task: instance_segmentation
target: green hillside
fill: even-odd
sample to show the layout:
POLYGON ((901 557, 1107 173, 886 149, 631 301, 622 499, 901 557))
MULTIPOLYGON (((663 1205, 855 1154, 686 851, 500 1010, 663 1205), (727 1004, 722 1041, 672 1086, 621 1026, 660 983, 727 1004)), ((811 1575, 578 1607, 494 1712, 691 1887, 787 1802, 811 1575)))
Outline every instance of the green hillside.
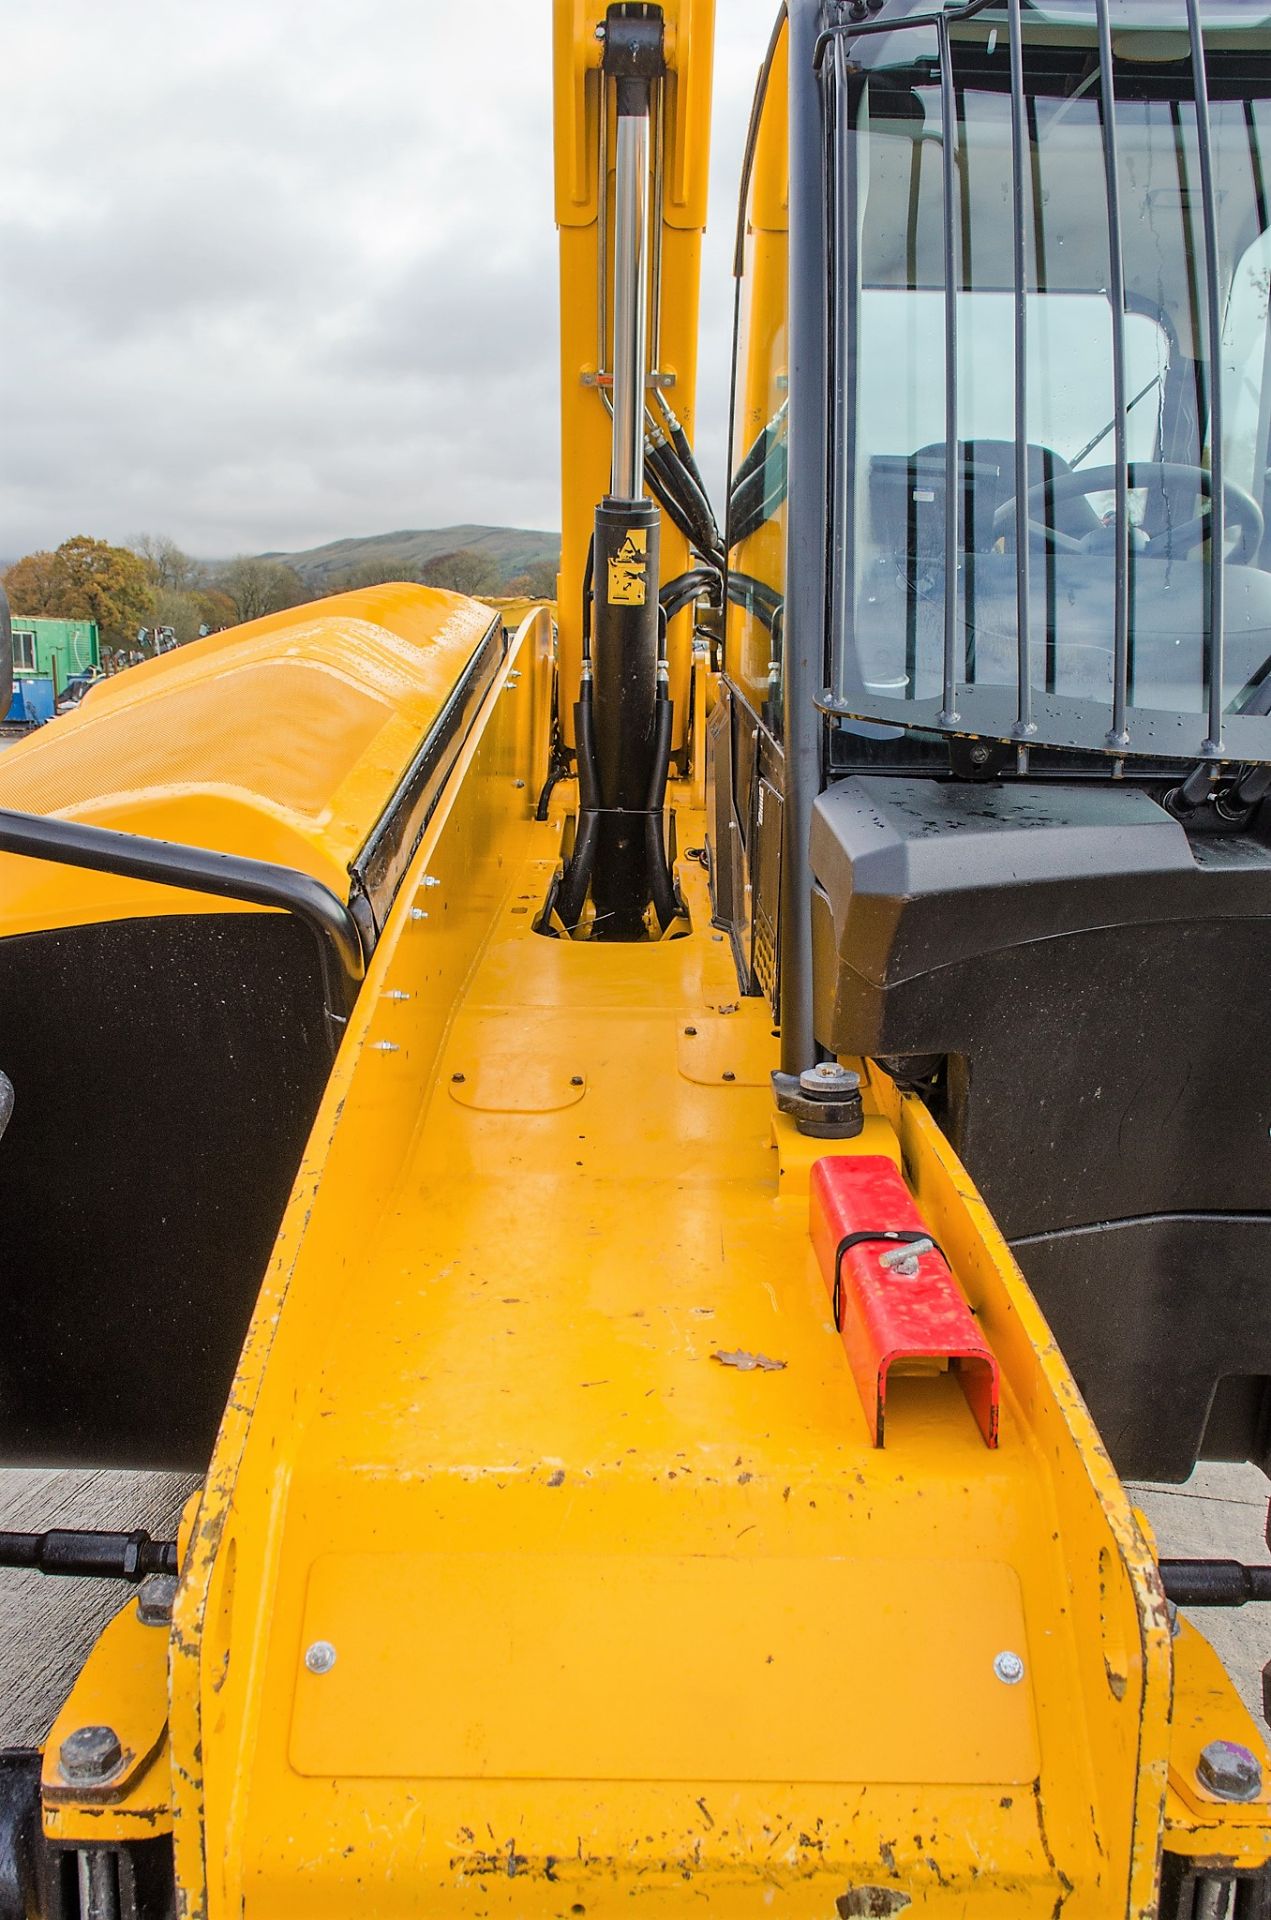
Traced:
POLYGON ((559 561, 560 535, 555 532, 466 524, 437 529, 403 530, 371 536, 343 538, 305 551, 272 553, 262 557, 280 560, 293 568, 311 589, 316 591, 364 566, 391 567, 407 579, 417 578, 424 567, 444 555, 463 549, 484 555, 497 567, 501 581, 505 584, 537 563, 559 561))

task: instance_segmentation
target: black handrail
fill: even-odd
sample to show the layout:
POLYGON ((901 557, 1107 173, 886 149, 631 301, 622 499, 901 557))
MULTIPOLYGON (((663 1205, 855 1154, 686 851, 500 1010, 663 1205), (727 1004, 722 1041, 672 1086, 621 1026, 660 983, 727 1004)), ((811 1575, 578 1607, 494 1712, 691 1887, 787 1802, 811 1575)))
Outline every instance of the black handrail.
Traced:
POLYGON ((1213 172, 1207 69, 1197 0, 1186 0, 1195 99, 1206 265, 1207 392, 1212 500, 1209 552, 1209 670, 1208 737, 1202 745, 1202 755, 1219 757, 1223 749, 1225 495, 1223 485, 1223 420, 1221 362, 1221 311, 1216 193, 1213 172))
POLYGON ((326 1010, 337 1028, 343 1025, 365 973, 368 952, 350 909, 325 885, 302 871, 237 855, 155 839, 73 821, 0 809, 0 852, 76 867, 283 911, 303 922, 318 943, 326 1010))
POLYGON ((1030 539, 1027 504, 1029 477, 1027 382, 1027 231, 1026 182, 1028 175, 1027 129, 1023 72, 1023 49, 1020 0, 1008 0, 1011 120, 1013 243, 1015 290, 1014 335, 1014 466, 1016 501, 1017 705, 1014 733, 1022 748, 1036 730, 1032 717, 1030 539))
POLYGON ((942 14, 937 27, 942 118, 942 185, 944 234, 945 449, 944 454, 944 558, 945 580, 941 725, 954 726, 958 719, 956 686, 958 517, 962 506, 958 481, 957 332, 958 256, 955 232, 955 214, 957 201, 958 127, 952 64, 952 50, 947 21, 942 14))
POLYGON ((1125 288, 1114 70, 1109 0, 1096 0, 1100 70, 1101 117, 1108 212, 1109 282, 1113 324, 1112 351, 1114 419, 1115 517, 1113 700, 1109 745, 1128 746, 1127 714, 1129 677, 1129 560, 1130 544, 1128 449, 1128 410, 1126 401, 1125 288))

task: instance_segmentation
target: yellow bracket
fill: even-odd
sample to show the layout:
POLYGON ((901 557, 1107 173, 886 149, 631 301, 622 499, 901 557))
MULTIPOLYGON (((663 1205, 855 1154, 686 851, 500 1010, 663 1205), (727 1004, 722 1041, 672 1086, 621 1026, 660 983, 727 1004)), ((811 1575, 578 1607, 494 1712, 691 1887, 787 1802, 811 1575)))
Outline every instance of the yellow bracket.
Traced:
POLYGON ((108 1624, 94 1646, 50 1732, 44 1751, 41 1781, 44 1833, 51 1842, 109 1845, 148 1838, 171 1830, 171 1789, 168 1735, 167 1657, 170 1632, 168 1625, 142 1622, 134 1596, 108 1624), (63 1743, 81 1727, 112 1727, 123 1751, 119 1765, 97 1785, 68 1778, 61 1763, 63 1743))

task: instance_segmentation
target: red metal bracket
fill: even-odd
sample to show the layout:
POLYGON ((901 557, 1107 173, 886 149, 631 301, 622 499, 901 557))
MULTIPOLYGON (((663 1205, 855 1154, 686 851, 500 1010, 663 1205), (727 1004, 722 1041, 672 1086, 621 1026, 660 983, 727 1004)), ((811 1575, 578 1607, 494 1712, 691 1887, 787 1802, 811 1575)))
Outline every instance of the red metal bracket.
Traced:
POLYGON ((838 1155, 815 1161, 810 1176, 810 1233, 876 1446, 883 1446, 888 1373, 900 1363, 920 1361, 945 1363, 956 1373, 987 1446, 998 1445, 1000 1386, 998 1365, 894 1163, 881 1155, 838 1155))

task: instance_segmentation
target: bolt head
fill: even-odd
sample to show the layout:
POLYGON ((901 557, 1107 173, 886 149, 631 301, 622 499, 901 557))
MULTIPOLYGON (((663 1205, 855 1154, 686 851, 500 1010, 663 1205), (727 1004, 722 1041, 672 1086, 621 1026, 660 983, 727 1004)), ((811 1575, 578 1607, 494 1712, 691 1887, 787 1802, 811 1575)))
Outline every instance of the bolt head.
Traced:
POLYGON ((170 1626, 177 1585, 177 1576, 164 1574, 152 1574, 142 1581, 138 1591, 137 1613, 141 1623, 152 1626, 170 1626))
POLYGON ((79 1727, 64 1739, 59 1750, 59 1767, 66 1780, 73 1783, 96 1783, 110 1778, 123 1764, 123 1752, 119 1736, 110 1725, 98 1724, 79 1727))
POLYGON ((800 1088, 803 1093, 818 1098, 843 1098, 859 1089, 860 1079, 858 1074, 834 1061, 826 1061, 802 1072, 800 1076, 800 1088))
POLYGON ((1015 1651, 1004 1650, 996 1655, 993 1662, 993 1669, 997 1678, 1005 1684, 1011 1685, 1018 1684, 1023 1678, 1025 1669, 1023 1660, 1015 1651))
POLYGON ((337 1659, 336 1649, 329 1641, 319 1640, 311 1644, 306 1651, 304 1658, 306 1669, 317 1675, 323 1675, 331 1671, 337 1659))
POLYGON ((1233 1741, 1217 1740, 1209 1743, 1202 1750, 1196 1770, 1200 1785, 1216 1797, 1233 1802, 1246 1802, 1258 1798, 1262 1788, 1262 1770, 1258 1759, 1246 1746, 1233 1741))

